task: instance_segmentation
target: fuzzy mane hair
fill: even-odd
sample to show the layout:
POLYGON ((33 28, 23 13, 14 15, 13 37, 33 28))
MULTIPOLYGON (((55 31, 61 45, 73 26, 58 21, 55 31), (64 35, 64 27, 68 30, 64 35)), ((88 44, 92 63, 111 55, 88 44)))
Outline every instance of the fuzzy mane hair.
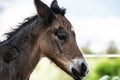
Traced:
MULTIPOLYGON (((27 25, 28 25, 34 21, 38 18, 38 15, 34 15, 34 16, 26 18, 23 22, 22 24, 21 22, 19 26, 18 24, 18 28, 14 29, 12 29, 12 31, 4 34, 7 35, 7 40, 13 37, 16 33, 27 25)), ((55 0, 51 3, 55 5, 51 6, 51 8, 50 8, 53 12, 55 14, 59 14, 64 16, 66 12, 66 9, 64 8, 60 8, 58 5, 56 0, 55 0), (57 6, 56 7, 56 5, 57 5, 57 6)))
POLYGON ((19 33, 19 29, 20 30, 26 26, 27 25, 31 23, 35 20, 36 20, 38 16, 36 15, 34 15, 34 16, 26 18, 23 22, 24 23, 20 23, 18 26, 18 28, 14 29, 12 29, 12 31, 4 34, 7 35, 7 40, 14 36, 18 31, 19 33))

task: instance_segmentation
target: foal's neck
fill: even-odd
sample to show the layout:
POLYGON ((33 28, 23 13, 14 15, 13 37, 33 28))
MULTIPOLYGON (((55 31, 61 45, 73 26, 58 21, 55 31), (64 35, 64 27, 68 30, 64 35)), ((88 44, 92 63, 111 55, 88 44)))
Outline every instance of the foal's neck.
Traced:
MULTIPOLYGON (((29 77, 31 73, 37 64, 41 55, 40 56, 40 51, 39 44, 37 44, 38 39, 40 32, 41 31, 37 31, 35 30, 40 30, 39 27, 38 25, 37 27, 37 20, 35 21, 29 25, 26 25, 23 29, 19 30, 19 32, 14 35, 16 36, 14 36, 4 43, 2 44, 8 46, 9 49, 10 47, 13 51, 14 49, 16 50, 15 55, 16 55, 14 59, 10 62, 8 63, 12 65, 13 69, 16 69, 10 72, 12 73, 13 71, 18 73, 13 74, 13 76, 17 78, 16 76, 19 76, 17 77, 21 79, 20 80, 27 80, 29 77), (35 31, 37 32, 34 32, 35 31)), ((10 79, 13 80, 18 80, 20 79, 10 79)))

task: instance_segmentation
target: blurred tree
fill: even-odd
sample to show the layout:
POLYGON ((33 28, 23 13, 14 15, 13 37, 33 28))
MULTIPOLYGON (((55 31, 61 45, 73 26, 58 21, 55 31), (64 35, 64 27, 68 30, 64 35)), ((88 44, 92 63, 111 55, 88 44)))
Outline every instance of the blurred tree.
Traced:
POLYGON ((81 50, 84 54, 93 54, 93 52, 87 47, 82 47, 81 50))
POLYGON ((118 50, 118 49, 114 41, 110 41, 110 42, 107 49, 106 50, 106 54, 115 54, 119 53, 118 50))
POLYGON ((90 42, 87 42, 84 47, 81 48, 81 51, 85 54, 93 54, 93 51, 89 48, 90 44, 90 42))

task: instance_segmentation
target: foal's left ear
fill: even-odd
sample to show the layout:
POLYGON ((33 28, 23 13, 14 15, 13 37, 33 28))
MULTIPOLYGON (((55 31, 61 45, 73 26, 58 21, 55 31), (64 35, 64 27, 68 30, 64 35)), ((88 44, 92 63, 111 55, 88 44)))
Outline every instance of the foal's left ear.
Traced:
POLYGON ((52 11, 56 14, 60 14, 64 16, 66 12, 66 9, 64 8, 60 8, 58 4, 57 0, 53 0, 53 2, 52 2, 50 7, 52 11))
POLYGON ((55 15, 54 14, 49 7, 40 0, 34 0, 35 5, 37 10, 38 15, 41 17, 44 23, 44 24, 48 24, 52 23, 55 18, 55 15))

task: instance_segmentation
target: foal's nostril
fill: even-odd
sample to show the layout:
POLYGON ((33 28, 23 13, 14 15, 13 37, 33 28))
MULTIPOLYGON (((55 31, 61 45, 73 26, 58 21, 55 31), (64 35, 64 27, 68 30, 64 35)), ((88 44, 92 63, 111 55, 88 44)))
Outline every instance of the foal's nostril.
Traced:
POLYGON ((72 74, 75 80, 81 80, 80 72, 78 71, 74 68, 72 68, 72 74))
POLYGON ((72 73, 78 76, 79 76, 80 72, 79 72, 74 68, 72 68, 72 73))
POLYGON ((84 63, 80 63, 82 64, 78 66, 80 73, 80 74, 82 77, 86 76, 86 75, 88 72, 87 65, 84 63))
POLYGON ((85 63, 81 63, 81 65, 80 70, 84 72, 88 71, 87 70, 87 67, 85 63))

